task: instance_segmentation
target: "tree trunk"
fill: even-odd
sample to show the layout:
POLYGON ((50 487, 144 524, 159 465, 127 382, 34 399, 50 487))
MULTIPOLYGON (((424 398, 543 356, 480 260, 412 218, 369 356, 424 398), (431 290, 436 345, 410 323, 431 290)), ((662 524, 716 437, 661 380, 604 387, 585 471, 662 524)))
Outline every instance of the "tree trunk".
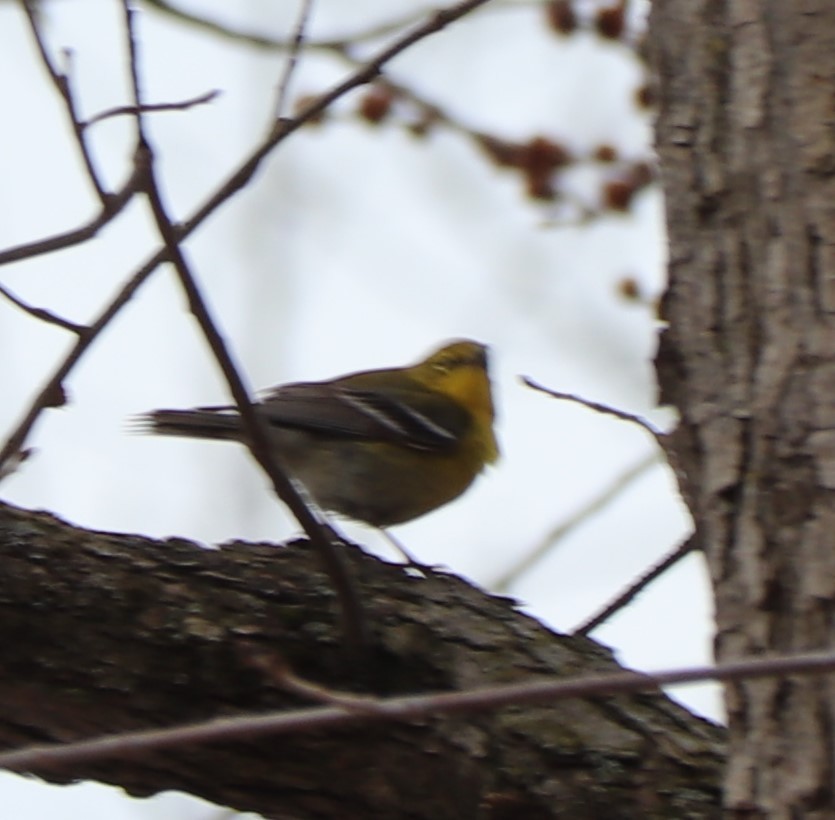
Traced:
MULTIPOLYGON (((707 557, 715 595, 717 658, 724 661, 770 653, 830 648, 835 642, 835 322, 835 5, 829 0, 771 1, 657 0, 652 5, 651 36, 659 82, 658 146, 665 186, 670 247, 670 284, 662 308, 668 324, 657 357, 663 400, 678 406, 682 422, 669 448, 707 557)), ((726 690, 731 746, 724 801, 737 817, 828 818, 835 816, 835 682, 830 678, 800 678, 731 684, 726 690)))
MULTIPOLYGON (((0 505, 0 641, 3 651, 0 697, 0 747, 8 749, 35 742, 66 741, 126 730, 164 726, 214 717, 309 706, 284 690, 269 670, 281 662, 308 679, 343 690, 388 695, 457 689, 536 677, 616 671, 609 652, 590 639, 559 636, 516 610, 511 600, 491 597, 451 575, 414 576, 352 548, 344 548, 373 633, 373 651, 358 665, 339 639, 334 595, 305 542, 285 547, 233 544, 211 551, 181 540, 159 541, 78 530, 51 517, 0 505)), ((451 818, 669 819, 718 817, 723 730, 693 716, 660 694, 567 701, 401 723, 356 723, 340 729, 163 750, 122 758, 33 771, 59 783, 88 777, 119 785, 139 796, 174 788, 271 818, 451 818)))

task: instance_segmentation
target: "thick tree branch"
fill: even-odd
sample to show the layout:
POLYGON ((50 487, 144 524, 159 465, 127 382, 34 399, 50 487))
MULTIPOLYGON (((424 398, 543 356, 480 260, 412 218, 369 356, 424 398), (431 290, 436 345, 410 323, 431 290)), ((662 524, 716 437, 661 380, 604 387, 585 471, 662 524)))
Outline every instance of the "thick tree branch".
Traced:
MULTIPOLYGON (((461 689, 554 674, 606 673, 618 670, 607 651, 589 639, 558 636, 515 610, 509 600, 488 597, 453 576, 415 577, 347 546, 342 549, 356 576, 374 632, 370 662, 359 668, 342 652, 334 593, 305 541, 286 547, 234 544, 210 551, 181 540, 162 541, 81 531, 46 515, 0 506, 0 552, 5 570, 0 585, 0 638, 4 646, 4 674, 0 680, 0 747, 10 748, 281 708, 296 708, 304 702, 268 670, 270 659, 307 679, 342 691, 389 695, 461 689)), ((427 718, 405 725, 360 725, 290 737, 253 739, 221 745, 152 751, 129 759, 36 772, 60 783, 87 777, 118 784, 137 795, 178 788, 220 803, 274 817, 332 816, 466 818, 501 816, 491 806, 510 801, 527 817, 716 817, 722 753, 722 733, 658 694, 509 708, 492 714, 427 718)))

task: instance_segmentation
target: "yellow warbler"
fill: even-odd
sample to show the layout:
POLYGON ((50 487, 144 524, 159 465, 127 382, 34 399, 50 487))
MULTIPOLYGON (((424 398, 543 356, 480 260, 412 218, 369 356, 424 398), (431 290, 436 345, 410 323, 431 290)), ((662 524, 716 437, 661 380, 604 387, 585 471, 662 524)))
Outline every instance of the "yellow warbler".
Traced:
MULTIPOLYGON (((355 372, 332 380, 286 384, 270 390, 255 407, 268 428, 271 443, 291 477, 300 482, 320 508, 380 527, 410 521, 452 500, 465 491, 485 465, 496 461, 499 453, 493 430, 494 413, 485 346, 467 339, 449 343, 419 363, 406 367, 355 372)), ((240 418, 233 406, 178 410, 157 410, 140 417, 140 422, 152 433, 199 438, 245 440, 240 418)))

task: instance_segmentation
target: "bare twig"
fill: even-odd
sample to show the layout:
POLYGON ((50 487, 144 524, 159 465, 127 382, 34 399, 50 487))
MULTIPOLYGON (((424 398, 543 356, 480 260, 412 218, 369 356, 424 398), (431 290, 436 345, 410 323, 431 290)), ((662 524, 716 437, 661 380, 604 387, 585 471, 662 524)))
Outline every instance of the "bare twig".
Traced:
POLYGON ((575 628, 572 634, 577 635, 588 635, 618 612, 629 604, 649 585, 682 559, 698 548, 695 536, 691 535, 687 540, 669 553, 665 557, 637 579, 608 604, 592 616, 575 628))
POLYGON ((678 668, 648 673, 626 671, 603 675, 587 675, 569 678, 541 678, 524 682, 459 691, 382 699, 368 699, 367 708, 359 709, 335 705, 246 717, 223 718, 171 728, 129 732, 61 745, 35 745, 0 755, 0 767, 20 772, 32 770, 57 769, 90 761, 124 757, 167 748, 179 748, 193 744, 215 743, 312 731, 373 721, 404 721, 439 714, 458 714, 499 709, 504 707, 550 703, 571 698, 588 698, 655 690, 662 686, 709 681, 736 681, 757 678, 829 674, 835 671, 835 651, 745 659, 708 666, 678 668))
POLYGON ((0 252, 0 266, 25 259, 57 251, 80 244, 92 238, 121 212, 137 191, 136 165, 134 166, 129 177, 119 191, 109 196, 98 215, 85 225, 67 232, 9 248, 0 252))
MULTIPOLYGON (((87 141, 83 124, 78 115, 68 75, 59 71, 54 64, 47 48, 41 32, 36 8, 32 0, 20 0, 42 61, 56 89, 63 100, 89 179, 103 207, 108 210, 111 194, 105 188, 95 167, 87 141)), ((70 61, 70 52, 64 52, 68 64, 70 61)))
POLYGON ((89 329, 85 326, 74 323, 55 314, 45 309, 32 307, 0 284, 0 294, 20 309, 38 319, 45 322, 62 328, 78 335, 84 335, 89 329))
MULTIPOLYGON (((171 111, 184 111, 194 107, 212 102, 222 93, 218 88, 181 102, 163 103, 146 103, 143 107, 143 113, 171 111)), ((135 106, 119 106, 100 112, 81 124, 86 128, 110 118, 127 115, 133 116, 137 113, 135 106)))
POLYGON ((645 419, 637 415, 597 402, 583 398, 574 394, 566 393, 546 388, 527 376, 521 376, 521 381, 528 387, 557 399, 574 402, 605 415, 610 415, 621 420, 636 424, 647 432, 660 444, 665 433, 645 419))
MULTIPOLYGON (((293 38, 278 38, 253 31, 245 31, 174 6, 165 0, 144 0, 146 5, 193 27, 234 42, 270 51, 291 49, 293 45, 293 38)), ((330 51, 349 44, 373 40, 402 31, 406 27, 414 24, 422 18, 420 12, 411 11, 401 17, 379 23, 337 38, 311 39, 305 43, 309 48, 330 51)))
POLYGON ((305 32, 312 9, 313 0, 300 0, 300 7, 284 69, 279 83, 275 113, 275 119, 280 121, 286 108, 291 78, 297 67, 305 32))
MULTIPOLYGON (((137 191, 137 169, 134 163, 131 174, 122 187, 114 193, 109 194, 98 215, 85 225, 67 232, 16 246, 0 251, 0 266, 25 259, 61 250, 84 242, 92 238, 121 212, 137 191)), ((177 103, 146 104, 144 111, 183 110, 201 104, 208 103, 219 95, 220 91, 212 91, 198 97, 177 103)), ((135 108, 131 106, 122 106, 101 112, 81 125, 86 128, 105 119, 121 115, 135 115, 135 108)))
MULTIPOLYGON (((275 37, 254 30, 248 30, 195 13, 164 0, 144 0, 144 5, 187 25, 196 30, 203 31, 232 42, 270 51, 291 49, 293 38, 275 37)), ((378 22, 334 37, 310 38, 306 44, 309 48, 322 51, 337 51, 345 47, 394 35, 421 19, 422 9, 408 11, 400 16, 378 22)), ((540 0, 511 0, 511 2, 493 2, 489 10, 495 13, 514 14, 523 9, 542 11, 547 4, 540 0)), ((634 50, 638 42, 634 32, 627 32, 625 36, 607 41, 612 45, 619 44, 634 50)), ((585 17, 577 21, 577 30, 595 32, 594 19, 585 17)))
POLYGON ((163 203, 156 178, 153 152, 144 129, 143 118, 144 108, 139 77, 137 45, 133 25, 133 15, 129 0, 124 0, 125 23, 128 40, 130 71, 133 89, 139 161, 144 169, 145 189, 157 227, 165 245, 167 257, 173 265, 188 299, 189 305, 224 376, 240 413, 250 450, 258 463, 270 478, 277 495, 291 510, 317 550, 338 596, 341 606, 346 637, 355 651, 363 650, 368 646, 370 637, 358 594, 347 569, 331 541, 335 534, 318 519, 306 504, 280 464, 278 456, 270 446, 267 428, 255 411, 242 378, 200 292, 180 244, 180 239, 163 203))
POLYGON ((32 402, 0 451, 0 475, 4 474, 3 468, 7 461, 22 449, 25 441, 42 411, 53 404, 53 397, 62 391, 63 382, 89 347, 102 331, 118 313, 161 262, 165 259, 164 252, 160 251, 125 283, 117 295, 93 323, 89 325, 87 333, 79 336, 74 346, 46 382, 32 402))
MULTIPOLYGON (((674 550, 661 561, 640 577, 599 612, 584 622, 575 630, 575 634, 586 635, 607 620, 618 611, 626 606, 651 583, 696 548, 695 537, 691 536, 685 543, 674 550)), ((522 377, 523 384, 558 399, 566 400, 578 403, 593 410, 637 425, 650 434, 663 450, 664 432, 640 416, 571 394, 552 390, 538 384, 528 377, 522 377)))
POLYGON ((536 547, 520 559, 487 587, 493 591, 499 593, 505 592, 521 577, 551 552, 557 544, 575 529, 580 526, 621 494, 627 486, 659 462, 659 454, 653 453, 641 460, 616 478, 594 498, 567 519, 561 522, 547 533, 536 547))
POLYGON ((273 669, 275 682, 286 690, 316 703, 337 706, 352 711, 358 711, 364 713, 374 713, 379 711, 379 699, 375 697, 348 692, 340 691, 313 682, 297 675, 285 665, 278 669, 273 669))
POLYGON ((269 477, 277 496, 288 506, 307 534, 321 558, 339 599, 343 616, 342 622, 349 643, 356 650, 364 650, 369 644, 370 636, 357 591, 348 570, 331 540, 336 534, 313 514, 280 465, 276 454, 269 445, 268 433, 261 418, 256 413, 240 375, 197 287, 179 243, 176 232, 165 210, 153 172, 153 155, 146 143, 145 148, 148 159, 148 194, 155 219, 194 315, 223 373, 240 414, 248 445, 255 459, 269 477))

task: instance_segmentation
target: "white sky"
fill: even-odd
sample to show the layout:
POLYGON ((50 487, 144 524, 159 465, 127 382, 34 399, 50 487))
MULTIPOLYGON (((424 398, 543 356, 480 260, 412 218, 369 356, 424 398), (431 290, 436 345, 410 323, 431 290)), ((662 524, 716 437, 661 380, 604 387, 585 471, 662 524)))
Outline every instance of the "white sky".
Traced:
MULTIPOLYGON (((491 344, 503 459, 460 501, 394 532, 424 562, 441 563, 485 587, 616 477, 653 451, 653 441, 637 427, 534 393, 516 379, 526 373, 548 386, 604 402, 669 425, 670 414, 656 409, 652 366, 657 328, 651 308, 619 299, 616 283, 630 275, 653 297, 664 283, 662 208, 658 192, 641 194, 629 218, 605 218, 581 230, 547 227, 547 212, 524 199, 516 176, 494 169, 464 138, 441 130, 420 142, 393 125, 374 129, 351 118, 356 93, 338 104, 339 121, 294 135, 265 165, 252 186, 223 208, 188 242, 188 253, 216 317, 253 387, 411 362, 450 337, 471 336, 491 344)), ((43 416, 31 440, 38 454, 1 487, 4 501, 48 510, 82 526, 217 542, 234 538, 283 540, 296 530, 241 447, 127 435, 125 417, 148 409, 224 402, 226 393, 169 270, 159 270, 67 380, 72 404, 43 416)), ((391 64, 391 76, 447 108, 465 123, 513 139, 545 133, 578 149, 608 142, 629 156, 644 153, 651 133, 630 103, 641 73, 628 52, 583 35, 564 41, 546 33, 533 3, 483 12, 420 45, 391 64)), ((155 116, 151 127, 171 208, 179 219, 188 216, 262 137, 273 109, 282 58, 228 43, 143 11, 138 22, 147 99, 172 102, 218 88, 224 94, 210 106, 155 116)), ((0 179, 0 248, 74 227, 96 211, 59 104, 40 66, 17 4, 0 3, 0 179)), ((558 630, 569 630, 680 541, 690 527, 669 470, 658 463, 604 511, 575 531, 509 591, 536 617, 558 630)), ((91 319, 157 244, 147 213, 139 202, 91 244, 0 269, 0 282, 25 299, 81 322, 91 319)), ((709 601, 700 560, 691 556, 597 634, 625 663, 648 670, 704 662, 709 658, 709 601)), ((52 49, 73 48, 73 79, 84 116, 127 101, 118 3, 101 0, 47 3, 43 19, 52 49)), ((28 318, 0 298, 0 379, 7 389, 0 410, 0 436, 13 425, 71 343, 66 334, 28 318)), ((91 803, 90 790, 48 789, 7 775, 0 784, 15 820, 44 817, 43 800, 59 794, 62 818, 213 818, 218 810, 169 800, 91 803)), ((317 0, 312 19, 313 36, 360 30, 379 8, 379 3, 317 0)), ((119 185, 128 167, 130 132, 127 123, 108 122, 95 130, 95 154, 111 186, 119 185)), ((250 1, 235 4, 235 20, 278 35, 285 33, 297 5, 250 1)), ((349 69, 327 55, 306 56, 292 84, 296 94, 320 93, 349 69)), ((713 716, 720 713, 714 686, 677 689, 676 697, 713 716)), ((348 534, 386 555, 382 539, 362 527, 346 526, 348 534)), ((404 1, 386 4, 386 19, 422 4, 404 1)), ((577 189, 588 196, 588 181, 578 174, 577 189)))

